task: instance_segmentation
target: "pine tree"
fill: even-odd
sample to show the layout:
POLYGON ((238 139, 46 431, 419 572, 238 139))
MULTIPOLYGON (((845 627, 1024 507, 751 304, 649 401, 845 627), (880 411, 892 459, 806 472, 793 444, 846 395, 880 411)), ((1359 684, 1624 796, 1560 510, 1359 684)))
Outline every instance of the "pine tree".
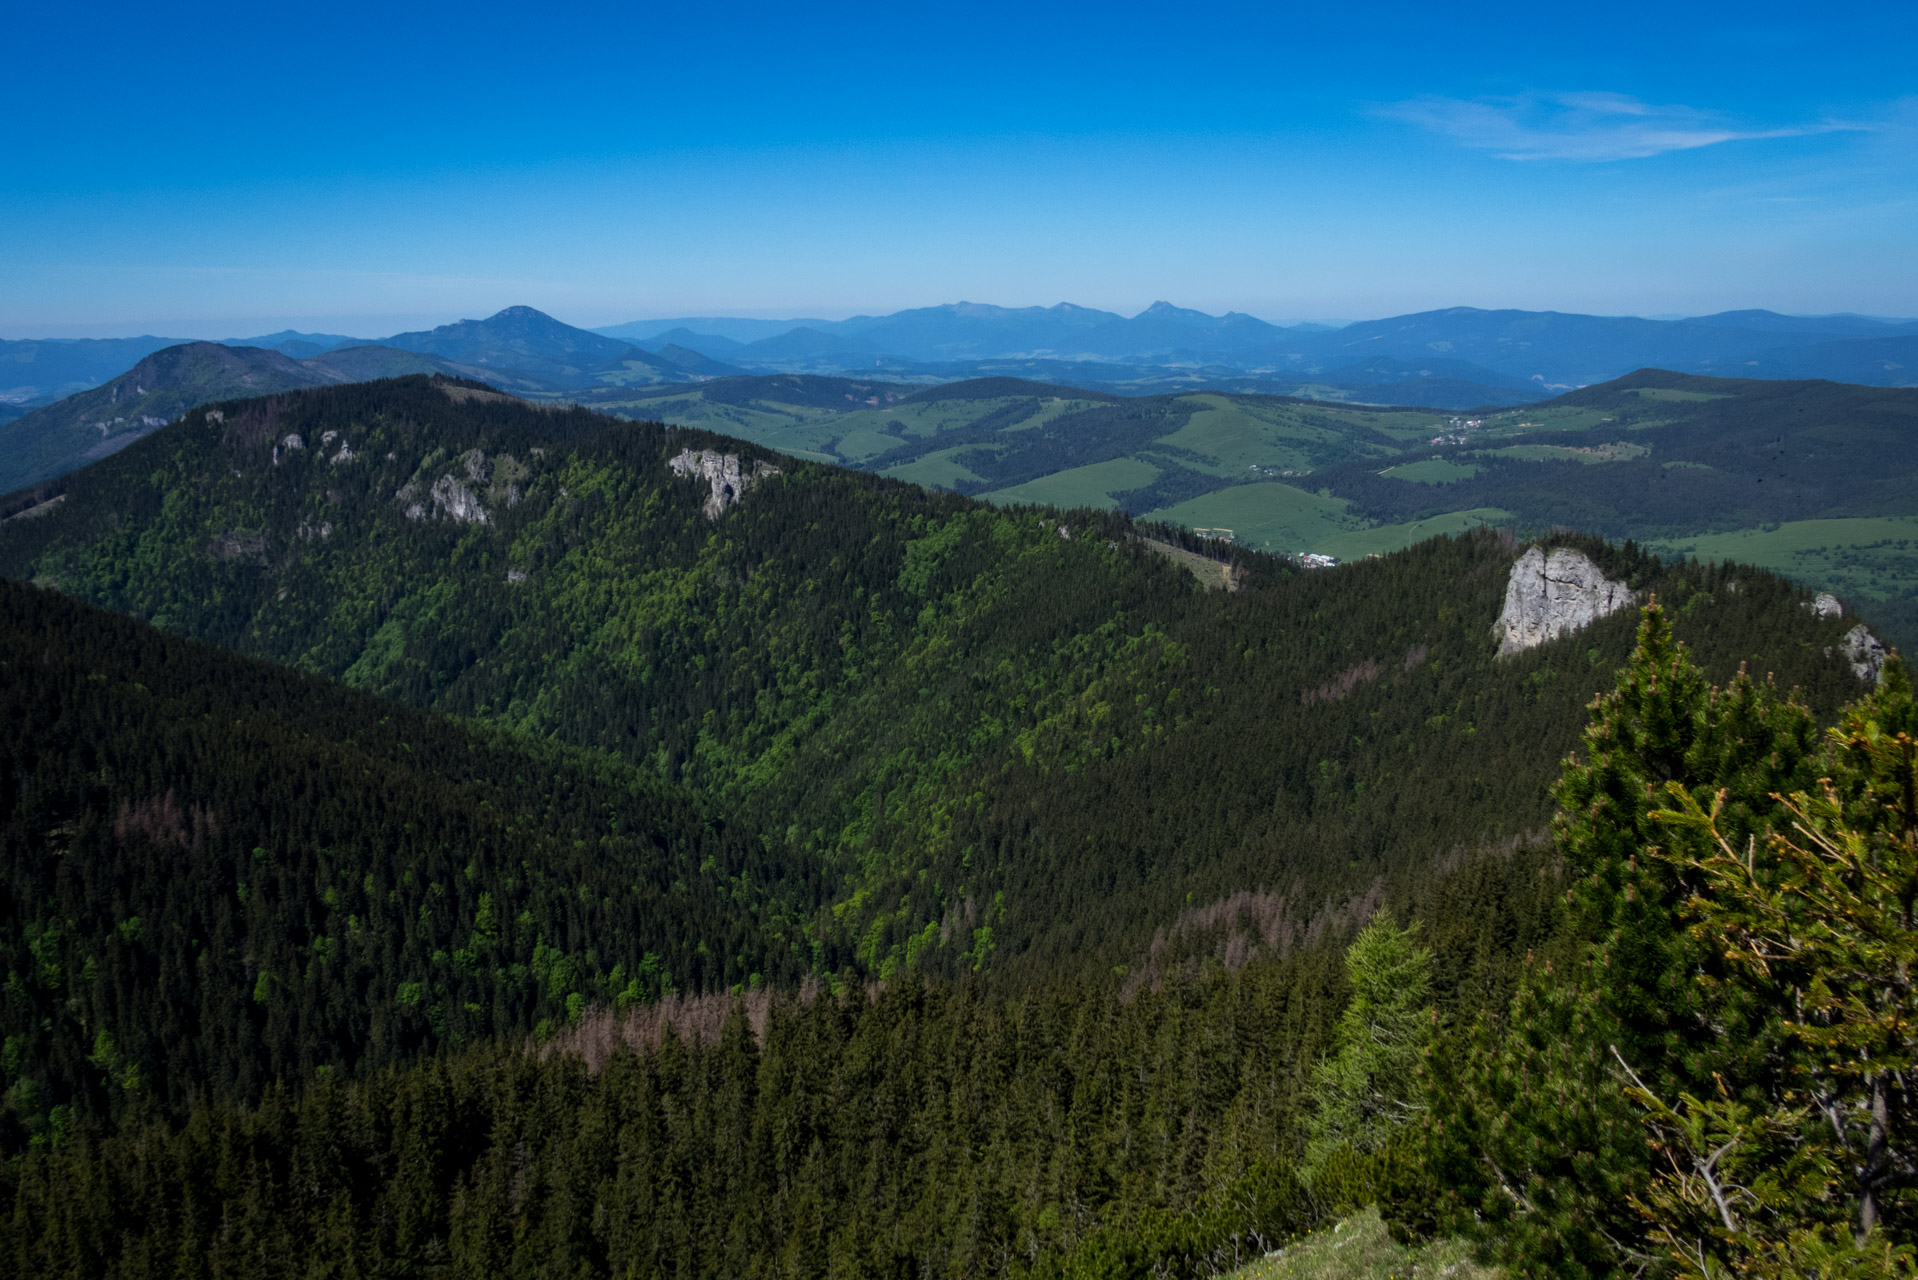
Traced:
POLYGON ((1416 925, 1402 930, 1380 913, 1359 934, 1346 953, 1346 969, 1353 994, 1336 1027, 1332 1053, 1318 1067, 1311 1090, 1306 1165, 1308 1176, 1343 1147, 1361 1155, 1376 1152, 1401 1128, 1424 1110, 1419 1074, 1420 1060, 1433 1032, 1434 1014, 1430 1005, 1431 953, 1415 945, 1416 925))
POLYGON ((1918 1117, 1909 1101, 1918 1052, 1918 714, 1903 664, 1894 659, 1881 688, 1849 710, 1828 740, 1820 789, 1782 799, 1790 827, 1765 839, 1738 839, 1722 793, 1706 804, 1678 787, 1669 792, 1675 807, 1652 815, 1672 830, 1654 857, 1698 887, 1682 908, 1693 940, 1727 964, 1706 980, 1785 1014, 1780 1034, 1763 1045, 1780 1088, 1745 1097, 1724 1086, 1665 1095, 1620 1054, 1654 1146, 1668 1161, 1638 1204, 1653 1225, 1653 1236, 1687 1276, 1914 1275, 1910 1186, 1918 1171, 1918 1117))
POLYGON ((1432 1059, 1428 1084, 1435 1110, 1426 1134, 1427 1201, 1396 1211, 1401 1222, 1476 1234, 1517 1270, 1539 1274, 1593 1276, 1658 1263, 1661 1255, 1633 1201, 1649 1191, 1655 1166, 1618 1057, 1638 1065, 1661 1096, 1700 1091, 1716 1080, 1735 1093, 1760 1094, 1776 1085, 1766 1048, 1779 1037, 1778 1012, 1743 990, 1699 980, 1722 969, 1722 961, 1684 930, 1680 910, 1693 891, 1684 869, 1653 855, 1670 830, 1655 815, 1678 793, 1721 806, 1729 830, 1746 839, 1768 832, 1780 816, 1774 794, 1810 784, 1816 727, 1806 707, 1743 672, 1723 690, 1714 690, 1676 638, 1656 601, 1644 610, 1635 651, 1612 693, 1595 700, 1583 758, 1568 758, 1558 788, 1555 839, 1572 887, 1567 899, 1571 928, 1587 942, 1581 964, 1535 967, 1504 1019, 1484 1018, 1432 1059))

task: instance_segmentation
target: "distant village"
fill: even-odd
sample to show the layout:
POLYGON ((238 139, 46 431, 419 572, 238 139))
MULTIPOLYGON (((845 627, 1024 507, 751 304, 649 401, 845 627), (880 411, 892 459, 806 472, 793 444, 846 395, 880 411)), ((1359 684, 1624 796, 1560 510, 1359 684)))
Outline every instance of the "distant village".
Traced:
MULTIPOLYGON (((1341 562, 1336 557, 1320 553, 1301 551, 1289 555, 1294 562, 1305 569, 1321 569, 1337 567, 1341 562)), ((1193 527, 1191 531, 1203 539, 1231 544, 1236 544, 1236 535, 1233 529, 1221 527, 1193 527)))
POLYGON ((1467 419, 1451 418, 1448 424, 1453 431, 1435 436, 1429 442, 1434 445, 1464 444, 1468 433, 1483 428, 1483 420, 1478 418, 1467 419))

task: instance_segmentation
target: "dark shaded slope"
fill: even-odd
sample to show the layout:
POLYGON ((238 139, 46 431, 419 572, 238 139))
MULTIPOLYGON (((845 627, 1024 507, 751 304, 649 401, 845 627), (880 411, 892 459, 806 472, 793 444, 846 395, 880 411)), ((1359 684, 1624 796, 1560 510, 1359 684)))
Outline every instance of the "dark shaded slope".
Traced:
MULTIPOLYGON (((584 1005, 795 976, 799 958, 753 923, 783 914, 759 889, 773 881, 758 841, 710 822, 688 799, 625 767, 498 736, 157 631, 27 586, 0 586, 0 891, 1 1146, 10 1149, 57 1120, 56 1106, 96 1115, 182 1110, 196 1098, 253 1098, 272 1081, 303 1082, 569 1018, 584 1005)), ((806 874, 788 862, 785 884, 803 887, 806 874)))

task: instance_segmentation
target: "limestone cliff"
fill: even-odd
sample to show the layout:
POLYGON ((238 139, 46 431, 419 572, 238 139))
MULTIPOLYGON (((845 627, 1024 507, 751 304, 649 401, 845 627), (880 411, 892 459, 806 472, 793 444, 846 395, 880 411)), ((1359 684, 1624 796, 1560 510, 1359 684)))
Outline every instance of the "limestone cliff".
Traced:
POLYGON ((1840 642, 1840 651, 1859 679, 1877 682, 1883 679, 1883 668, 1887 653, 1886 646, 1861 623, 1847 632, 1840 642))
POLYGON ((754 463, 750 471, 745 470, 738 455, 722 454, 715 451, 687 449, 669 461, 669 466, 679 475, 699 478, 710 482, 711 493, 701 507, 709 519, 717 519, 729 507, 736 504, 747 489, 767 478, 781 474, 777 469, 762 461, 754 463))
MULTIPOLYGON (((408 519, 422 520, 443 515, 458 523, 489 523, 490 513, 482 504, 476 490, 487 482, 490 470, 486 456, 481 450, 471 449, 456 460, 462 465, 470 485, 449 472, 441 475, 425 489, 419 475, 395 493, 408 519)), ((509 506, 518 501, 520 491, 514 486, 510 491, 509 506)))
POLYGON ((1494 629, 1501 655, 1520 652, 1586 626, 1633 603, 1632 592, 1626 583, 1608 579, 1586 555, 1563 547, 1548 554, 1536 546, 1525 553, 1513 567, 1503 608, 1494 629))

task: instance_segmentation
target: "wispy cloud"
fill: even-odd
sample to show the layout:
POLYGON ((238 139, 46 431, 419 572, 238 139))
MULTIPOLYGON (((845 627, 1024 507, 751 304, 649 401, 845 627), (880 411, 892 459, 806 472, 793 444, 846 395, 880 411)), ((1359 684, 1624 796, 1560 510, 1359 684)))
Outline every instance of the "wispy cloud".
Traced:
POLYGON ((1382 106, 1380 113, 1440 133, 1465 146, 1490 151, 1509 160, 1609 161, 1642 158, 1731 142, 1792 137, 1859 129, 1860 125, 1830 121, 1773 129, 1746 129, 1715 115, 1686 107, 1653 105, 1625 95, 1601 92, 1534 94, 1513 98, 1468 100, 1430 96, 1382 106))

